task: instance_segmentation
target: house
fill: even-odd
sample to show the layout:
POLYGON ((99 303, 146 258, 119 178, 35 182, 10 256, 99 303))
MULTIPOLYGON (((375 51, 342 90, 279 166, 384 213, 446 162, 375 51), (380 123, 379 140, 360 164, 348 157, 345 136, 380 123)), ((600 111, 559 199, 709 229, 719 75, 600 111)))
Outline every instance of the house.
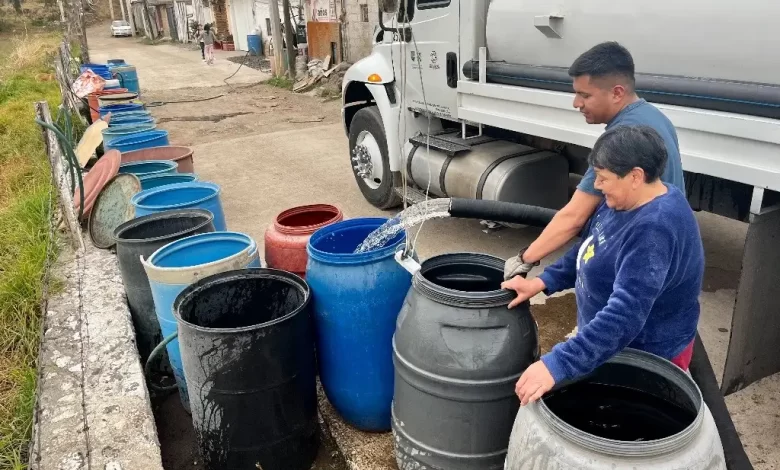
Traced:
POLYGON ((136 32, 140 32, 150 39, 166 39, 183 42, 187 42, 191 39, 188 28, 190 0, 131 0, 132 18, 131 24, 135 26, 136 32))
POLYGON ((307 26, 307 39, 310 58, 323 59, 330 54, 332 63, 344 61, 354 62, 370 54, 372 46, 373 29, 378 26, 378 2, 374 0, 306 0, 305 7, 307 26))
MULTIPOLYGON (((249 51, 247 37, 254 29, 261 37, 261 41, 265 53, 268 53, 268 46, 271 35, 271 25, 269 0, 229 0, 228 8, 230 25, 229 29, 232 34, 236 50, 243 51, 249 51)), ((282 1, 279 0, 279 18, 283 19, 282 1)), ((218 31, 222 31, 218 26, 218 31)))

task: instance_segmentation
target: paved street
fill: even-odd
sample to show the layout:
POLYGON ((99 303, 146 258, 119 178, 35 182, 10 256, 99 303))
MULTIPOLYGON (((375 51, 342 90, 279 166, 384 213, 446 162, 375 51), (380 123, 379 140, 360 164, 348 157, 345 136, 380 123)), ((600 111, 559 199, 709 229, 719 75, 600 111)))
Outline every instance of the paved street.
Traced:
MULTIPOLYGON (((338 205, 347 217, 391 215, 375 209, 364 200, 357 187, 350 169, 346 139, 341 125, 339 103, 312 96, 297 95, 265 85, 236 89, 227 88, 223 80, 239 67, 225 58, 244 54, 219 52, 216 65, 209 67, 201 62, 200 52, 173 45, 144 46, 135 39, 113 39, 97 28, 90 37, 92 60, 99 63, 111 58, 121 58, 136 66, 145 101, 197 100, 225 94, 221 97, 200 102, 168 104, 152 109, 155 116, 165 121, 158 126, 171 131, 171 143, 195 147, 195 169, 201 179, 216 182, 223 187, 222 199, 229 228, 252 235, 262 247, 264 229, 282 209, 302 204, 331 203, 338 205)), ((700 329, 717 374, 722 372, 746 227, 742 224, 701 212, 698 216, 707 253, 707 272, 701 300, 703 308, 700 329)), ((727 398, 727 402, 755 468, 765 470, 780 468, 780 413, 777 400, 780 395, 780 375, 775 375, 727 398)), ((473 251, 508 257, 532 240, 538 232, 533 228, 488 232, 476 221, 446 219, 425 222, 416 247, 423 259, 444 252, 473 251)), ((563 325, 573 325, 572 303, 554 303, 537 298, 533 310, 544 336, 546 325, 551 329, 548 338, 559 342, 567 332, 563 325)), ((247 85, 267 79, 268 75, 243 67, 229 83, 247 85)))

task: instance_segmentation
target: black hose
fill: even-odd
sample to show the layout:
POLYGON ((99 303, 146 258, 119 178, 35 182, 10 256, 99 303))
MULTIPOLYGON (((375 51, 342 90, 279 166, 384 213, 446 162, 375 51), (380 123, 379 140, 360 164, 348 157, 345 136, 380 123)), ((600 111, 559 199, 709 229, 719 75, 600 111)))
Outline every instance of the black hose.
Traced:
MULTIPOLYGON (((745 452, 726 405, 707 353, 700 337, 697 333, 691 362, 689 368, 692 378, 701 391, 704 401, 712 414, 721 439, 728 470, 752 470, 753 468, 745 452)), ((451 217, 486 220, 509 223, 515 223, 540 227, 545 227, 552 219, 557 211, 540 207, 499 201, 452 198, 449 212, 451 217)))
POLYGON ((748 458, 726 405, 704 345, 698 333, 696 334, 693 354, 689 368, 692 378, 701 391, 704 401, 712 414, 721 439, 728 470, 752 470, 753 467, 748 458))
POLYGON ((514 223, 539 227, 546 227, 557 212, 556 210, 535 206, 507 202, 488 200, 481 200, 462 198, 452 198, 449 212, 451 217, 488 220, 497 222, 514 223))

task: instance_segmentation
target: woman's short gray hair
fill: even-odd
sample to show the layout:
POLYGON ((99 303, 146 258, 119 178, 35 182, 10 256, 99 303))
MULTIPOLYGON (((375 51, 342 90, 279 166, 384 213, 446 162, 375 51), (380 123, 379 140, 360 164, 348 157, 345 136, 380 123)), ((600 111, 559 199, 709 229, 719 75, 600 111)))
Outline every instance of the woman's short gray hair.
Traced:
POLYGON ((609 130, 602 134, 595 144, 588 158, 588 162, 596 169, 604 169, 616 174, 622 178, 635 168, 641 168, 645 174, 645 183, 655 182, 664 172, 668 156, 663 140, 657 132, 649 126, 642 125, 640 126, 619 126, 609 130))

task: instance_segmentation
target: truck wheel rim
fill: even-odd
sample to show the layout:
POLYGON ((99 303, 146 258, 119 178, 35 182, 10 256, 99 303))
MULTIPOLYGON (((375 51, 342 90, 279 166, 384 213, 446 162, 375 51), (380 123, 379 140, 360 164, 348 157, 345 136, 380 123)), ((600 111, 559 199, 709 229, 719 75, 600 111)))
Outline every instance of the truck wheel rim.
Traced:
POLYGON ((372 189, 378 189, 383 180, 383 169, 382 154, 378 143, 372 134, 367 131, 361 131, 358 136, 352 154, 352 163, 353 169, 358 176, 361 177, 367 186, 372 189))

